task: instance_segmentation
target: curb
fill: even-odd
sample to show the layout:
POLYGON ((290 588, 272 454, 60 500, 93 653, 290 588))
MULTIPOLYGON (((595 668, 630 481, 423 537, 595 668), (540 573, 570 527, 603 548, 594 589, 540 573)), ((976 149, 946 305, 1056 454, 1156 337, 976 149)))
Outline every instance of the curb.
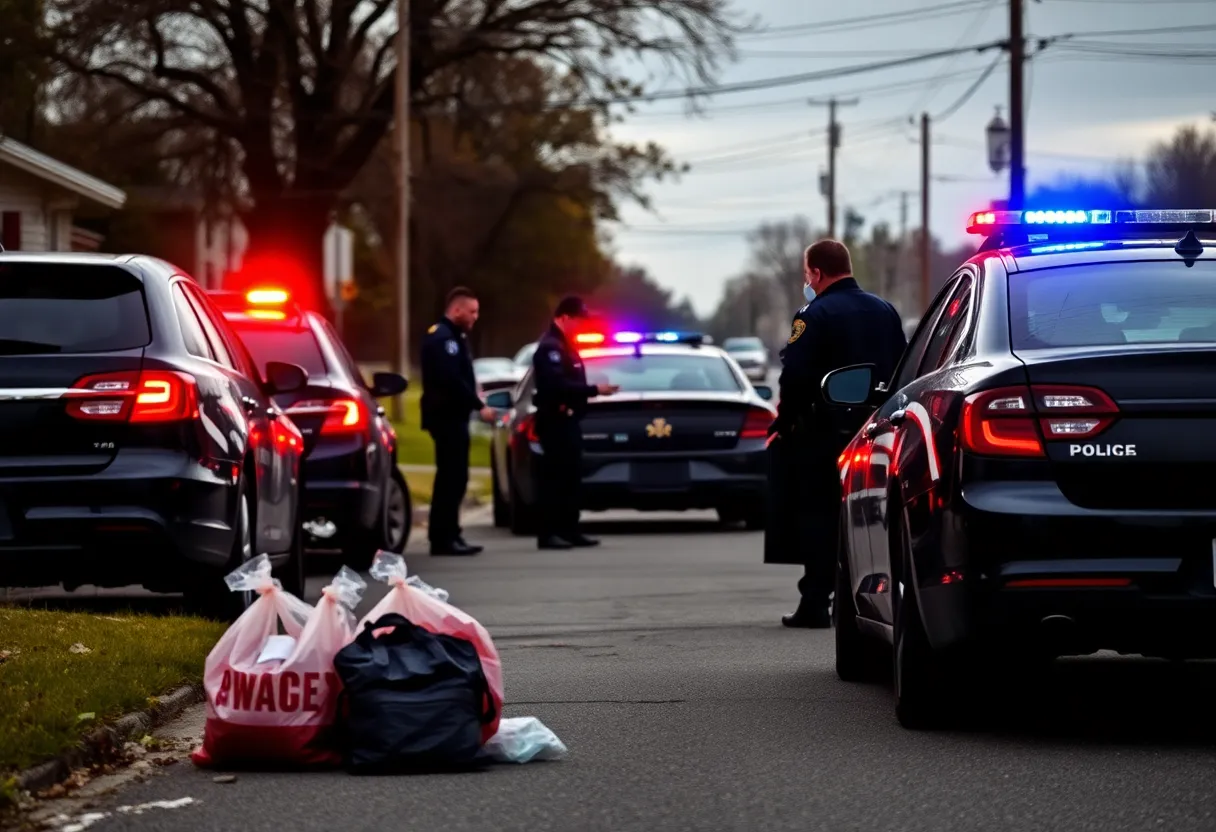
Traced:
MULTIPOLYGON (((475 497, 466 499, 461 508, 461 519, 478 515, 490 505, 488 501, 475 497)), ((425 528, 429 519, 430 504, 418 504, 413 507, 412 520, 412 528, 425 528)))
POLYGON ((205 701, 203 686, 199 684, 181 687, 164 696, 155 698, 155 704, 146 710, 127 714, 91 732, 74 748, 49 761, 17 773, 16 783, 19 790, 36 794, 66 780, 75 769, 86 767, 102 761, 109 755, 121 749, 126 742, 137 741, 153 730, 177 718, 186 708, 205 701))

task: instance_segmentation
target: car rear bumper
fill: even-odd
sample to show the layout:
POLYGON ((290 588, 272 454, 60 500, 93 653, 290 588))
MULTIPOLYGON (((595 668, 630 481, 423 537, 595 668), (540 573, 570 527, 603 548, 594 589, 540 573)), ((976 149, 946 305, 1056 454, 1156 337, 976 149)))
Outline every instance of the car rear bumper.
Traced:
POLYGON ((1216 656, 1216 512, 1106 511, 1080 508, 1070 503, 1052 482, 985 483, 964 490, 963 509, 948 522, 942 548, 943 562, 917 570, 927 626, 934 644, 947 644, 974 638, 1021 643, 1036 642, 1058 653, 1085 653, 1100 649, 1156 655, 1216 656))
POLYGON ((86 476, 8 479, 0 480, 0 500, 5 514, 0 519, 0 584, 8 586, 47 586, 61 583, 70 588, 85 584, 110 587, 138 584, 163 591, 177 591, 188 585, 193 576, 192 566, 222 569, 231 558, 237 484, 185 455, 168 452, 120 454, 103 472, 86 476))
POLYGON ((657 455, 622 457, 610 455, 589 455, 585 458, 581 497, 584 508, 594 510, 625 508, 641 510, 679 510, 709 508, 740 504, 752 505, 764 501, 767 484, 767 463, 762 440, 743 440, 749 445, 756 444, 758 449, 746 447, 737 450, 684 455, 657 455))

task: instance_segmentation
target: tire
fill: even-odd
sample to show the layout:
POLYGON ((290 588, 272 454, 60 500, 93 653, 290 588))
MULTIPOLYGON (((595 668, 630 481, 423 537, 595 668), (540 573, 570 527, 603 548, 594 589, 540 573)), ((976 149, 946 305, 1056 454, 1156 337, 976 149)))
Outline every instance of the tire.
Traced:
POLYGON ((343 555, 347 566, 359 572, 369 569, 377 553, 382 550, 399 554, 405 551, 412 526, 412 500, 404 477, 399 470, 394 470, 386 480, 386 485, 375 527, 356 535, 354 541, 343 548, 343 555))
POLYGON ((895 607, 893 670, 897 719, 903 727, 912 730, 930 730, 948 727, 952 701, 948 658, 934 651, 925 632, 911 566, 911 543, 905 514, 902 514, 897 531, 900 573, 893 582, 892 590, 895 607))
POLYGON ((497 466, 491 464, 492 478, 492 491, 493 523, 496 528, 505 528, 509 526, 511 521, 510 506, 505 500, 501 492, 497 470, 497 466))
POLYGON ((834 595, 832 609, 832 620, 835 638, 835 665, 838 678, 845 682, 871 682, 880 680, 884 672, 885 646, 862 633, 858 627, 856 609, 853 599, 852 584, 843 538, 839 544, 834 595))
POLYGON ((253 592, 231 592, 224 581, 225 576, 254 558, 253 530, 254 526, 254 515, 252 506, 245 489, 245 482, 243 478, 238 486, 237 507, 233 523, 234 529, 232 549, 228 563, 219 570, 203 569, 186 593, 186 604, 191 611, 204 617, 224 622, 234 622, 253 602, 253 592))

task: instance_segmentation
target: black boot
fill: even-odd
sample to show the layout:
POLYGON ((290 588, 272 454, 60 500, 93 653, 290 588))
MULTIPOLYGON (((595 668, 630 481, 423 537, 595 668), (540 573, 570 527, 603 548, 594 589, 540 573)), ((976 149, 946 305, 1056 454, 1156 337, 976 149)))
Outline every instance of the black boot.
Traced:
POLYGON ((483 551, 483 547, 469 545, 458 539, 445 544, 432 543, 430 549, 431 556, 469 556, 478 554, 483 551))
POLYGON ((573 543, 555 535, 548 535, 538 538, 538 549, 545 550, 569 550, 575 547, 573 543))
POLYGON ((781 620, 783 626, 791 628, 820 629, 831 627, 831 620, 827 607, 815 607, 801 602, 794 613, 783 616, 781 620))
POLYGON ((574 547, 582 548, 600 546, 600 540, 586 536, 580 533, 564 536, 574 547))

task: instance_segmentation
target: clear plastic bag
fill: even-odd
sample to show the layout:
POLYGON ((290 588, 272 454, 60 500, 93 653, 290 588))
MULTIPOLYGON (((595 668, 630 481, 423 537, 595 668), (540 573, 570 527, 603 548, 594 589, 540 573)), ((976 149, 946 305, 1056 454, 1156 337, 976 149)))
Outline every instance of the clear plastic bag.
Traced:
POLYGON ((553 761, 563 759, 567 756, 568 750, 555 733, 534 717, 502 718, 498 731, 485 745, 485 750, 496 762, 511 763, 525 763, 533 761, 553 761))
POLYGON ((354 572, 344 567, 326 588, 316 608, 283 591, 280 583, 272 578, 269 558, 263 555, 237 569, 224 580, 234 592, 255 591, 259 596, 217 643, 205 662, 204 686, 208 703, 203 745, 191 755, 197 765, 246 766, 256 764, 283 766, 334 764, 342 759, 331 738, 341 686, 333 667, 333 656, 354 637, 354 610, 367 584, 354 572), (259 661, 270 640, 279 636, 279 625, 294 642, 288 656, 277 655, 273 661, 259 661))
POLYGON ((411 583, 404 558, 397 554, 381 551, 375 557, 369 573, 373 577, 389 584, 393 588, 360 623, 360 627, 377 621, 386 614, 395 613, 402 615, 413 623, 433 633, 451 635, 468 640, 476 647, 494 704, 495 718, 483 730, 483 739, 487 740, 497 732, 503 701, 503 678, 501 661, 488 631, 470 615, 446 602, 447 593, 429 586, 422 582, 411 583))

